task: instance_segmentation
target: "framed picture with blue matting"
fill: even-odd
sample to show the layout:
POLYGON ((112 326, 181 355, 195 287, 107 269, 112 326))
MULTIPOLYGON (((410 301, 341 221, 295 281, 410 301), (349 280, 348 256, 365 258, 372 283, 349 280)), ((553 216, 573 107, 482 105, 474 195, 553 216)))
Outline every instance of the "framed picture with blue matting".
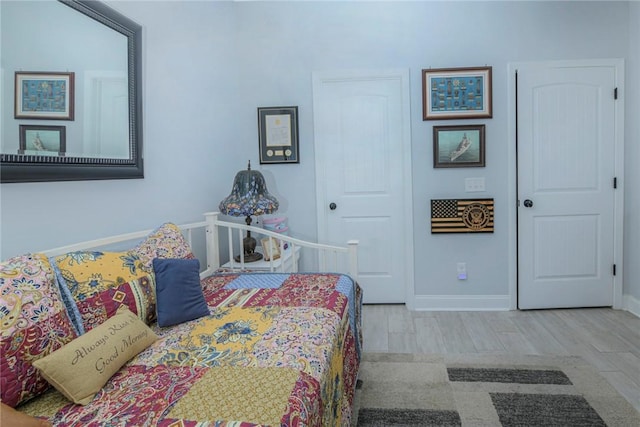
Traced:
POLYGON ((492 66, 479 67, 440 69, 422 69, 423 97, 423 120, 459 119, 472 118, 492 118, 492 66))
POLYGON ((74 120, 74 73, 70 72, 15 72, 15 95, 14 118, 19 119, 40 119, 63 120, 74 120))

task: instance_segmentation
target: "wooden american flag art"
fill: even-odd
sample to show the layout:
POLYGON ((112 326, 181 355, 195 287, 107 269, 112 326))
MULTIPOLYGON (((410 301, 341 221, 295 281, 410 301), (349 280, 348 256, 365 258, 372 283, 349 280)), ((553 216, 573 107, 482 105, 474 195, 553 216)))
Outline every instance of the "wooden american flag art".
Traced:
POLYGON ((431 233, 493 233, 494 229, 494 199, 431 199, 431 233))

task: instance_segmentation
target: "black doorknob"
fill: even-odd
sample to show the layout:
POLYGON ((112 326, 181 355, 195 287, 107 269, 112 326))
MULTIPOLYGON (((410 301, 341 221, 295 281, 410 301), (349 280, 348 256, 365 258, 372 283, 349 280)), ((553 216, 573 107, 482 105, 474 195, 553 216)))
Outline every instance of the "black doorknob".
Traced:
POLYGON ((333 202, 331 202, 329 206, 330 210, 335 210, 337 207, 337 205, 333 202))
POLYGON ((532 200, 528 199, 527 198, 524 202, 524 206, 528 208, 530 208, 534 205, 533 204, 532 200))

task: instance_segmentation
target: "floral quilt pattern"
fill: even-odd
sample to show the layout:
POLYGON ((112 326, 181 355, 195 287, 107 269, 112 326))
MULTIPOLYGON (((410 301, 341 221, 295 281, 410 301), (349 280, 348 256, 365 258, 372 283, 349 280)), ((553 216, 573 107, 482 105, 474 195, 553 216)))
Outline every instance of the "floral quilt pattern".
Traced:
POLYGON ((84 407, 66 401, 53 390, 19 408, 27 413, 47 417, 57 426, 144 426, 245 427, 275 425, 286 426, 349 426, 361 349, 360 317, 361 295, 358 285, 345 276, 334 274, 279 274, 277 287, 268 273, 256 274, 218 274, 203 280, 203 290, 210 312, 208 316, 168 328, 152 327, 160 339, 138 355, 114 375, 93 401, 84 407))

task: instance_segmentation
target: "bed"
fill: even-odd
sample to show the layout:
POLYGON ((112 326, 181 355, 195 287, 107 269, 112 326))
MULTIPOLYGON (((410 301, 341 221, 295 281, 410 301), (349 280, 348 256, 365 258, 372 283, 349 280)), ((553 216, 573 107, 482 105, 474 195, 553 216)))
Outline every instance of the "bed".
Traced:
MULTIPOLYGON (((217 213, 208 213, 203 222, 182 225, 164 224, 160 228, 57 248, 3 263, 2 301, 2 389, 17 389, 18 394, 11 403, 21 412, 50 420, 56 426, 224 426, 245 427, 263 425, 300 426, 349 426, 362 345, 360 320, 361 290, 357 283, 357 241, 341 247, 306 242, 247 225, 221 221, 217 213), (76 345, 66 360, 81 359, 102 341, 80 342, 120 316, 124 305, 129 314, 151 330, 134 336, 153 336, 151 342, 125 362, 84 404, 73 403, 67 389, 49 387, 43 379, 53 376, 38 359, 47 360, 76 345), (41 276, 54 279, 48 291, 38 288, 38 293, 50 292, 49 316, 64 326, 42 333, 42 324, 33 333, 33 315, 20 326, 8 325, 6 312, 17 311, 7 295, 10 276, 27 262, 37 262, 39 271, 45 271, 48 262, 52 271, 41 276), (284 251, 303 251, 305 260, 316 266, 314 272, 302 272, 297 257, 289 264, 270 261, 269 272, 251 272, 249 263, 232 261, 239 239, 247 229, 271 239, 284 251), (194 319, 168 325, 159 325, 161 314, 168 310, 179 317, 192 309, 180 305, 181 294, 175 294, 175 285, 166 294, 163 268, 179 260, 182 265, 203 264, 197 271, 198 285, 207 310, 194 319), (42 351, 19 351, 25 336, 42 351), (115 251, 101 248, 122 246, 124 242, 135 242, 128 249, 115 251), (198 239, 204 240, 205 254, 195 254, 198 239), (138 272, 135 278, 128 277, 132 268, 138 272), (111 281, 111 267, 119 269, 111 281), (221 269, 221 260, 229 263, 221 269), (111 259, 122 260, 111 265, 111 259), (24 375, 14 373, 22 368, 24 375)), ((22 313, 33 313, 23 290, 15 293, 22 298, 22 313)), ((69 381, 78 381, 79 371, 70 366, 69 381)), ((34 267, 20 269, 21 274, 33 273, 34 267)), ((128 346, 123 339, 114 351, 128 346)), ((101 369, 109 358, 100 358, 101 369)))

